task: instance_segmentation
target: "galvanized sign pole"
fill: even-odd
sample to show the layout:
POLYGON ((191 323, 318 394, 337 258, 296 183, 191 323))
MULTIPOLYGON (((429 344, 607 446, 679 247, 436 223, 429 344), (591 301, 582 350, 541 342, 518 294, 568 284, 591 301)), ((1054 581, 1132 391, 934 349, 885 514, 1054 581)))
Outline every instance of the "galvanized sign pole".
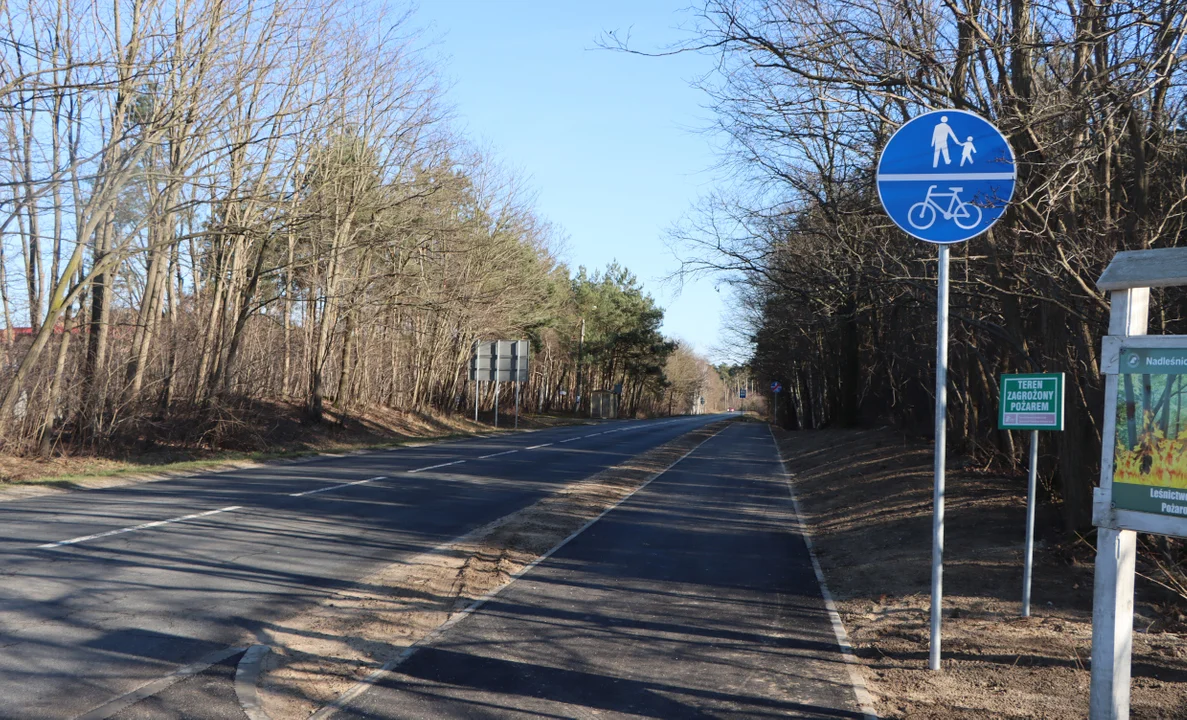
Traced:
POLYGON ((1038 430, 1062 431, 1063 427, 1063 397, 1064 377, 1062 373, 1044 374, 1010 374, 1001 376, 998 428, 1005 430, 1030 430, 1027 519, 1021 616, 1029 618, 1033 570, 1033 554, 1038 465, 1038 430))
POLYGON ((1004 213, 1014 189, 1016 174, 1012 150, 1003 135, 989 122, 973 113, 959 110, 935 110, 914 118, 899 128, 889 140, 879 160, 876 178, 879 197, 890 219, 907 234, 924 241, 939 244, 937 280, 937 341, 933 539, 929 666, 933 671, 940 668, 945 483, 948 347, 949 245, 970 239, 988 230, 1004 213))
POLYGON ((946 393, 948 362, 949 245, 939 245, 937 300, 937 351, 935 424, 934 475, 933 502, 934 506, 932 536, 930 629, 929 668, 936 671, 940 667, 944 530, 947 402, 946 393))
POLYGON ((1037 430, 1031 430, 1030 445, 1027 512, 1022 608, 1021 617, 1030 617, 1031 588, 1032 582, 1036 492, 1037 486, 1038 456, 1038 446, 1039 438, 1037 430))

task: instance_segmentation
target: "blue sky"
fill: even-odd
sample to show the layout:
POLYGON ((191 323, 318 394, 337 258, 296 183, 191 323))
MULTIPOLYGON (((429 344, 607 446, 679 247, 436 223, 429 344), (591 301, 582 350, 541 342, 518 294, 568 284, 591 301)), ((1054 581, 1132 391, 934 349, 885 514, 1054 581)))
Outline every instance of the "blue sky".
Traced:
POLYGON ((430 52, 445 59, 441 74, 448 86, 447 97, 464 132, 508 166, 519 171, 538 194, 538 211, 570 237, 563 258, 573 266, 600 268, 615 260, 631 269, 666 310, 664 333, 684 339, 706 355, 718 343, 725 288, 719 294, 708 280, 685 285, 681 292, 660 283, 678 264, 664 242, 665 233, 714 185, 714 140, 702 131, 713 122, 704 94, 689 85, 713 68, 713 58, 694 53, 654 59, 596 48, 603 31, 630 32, 633 46, 652 51, 687 39, 692 18, 687 12, 688 0, 588 0, 580 2, 537 0, 423 0, 412 19, 437 41, 430 52))

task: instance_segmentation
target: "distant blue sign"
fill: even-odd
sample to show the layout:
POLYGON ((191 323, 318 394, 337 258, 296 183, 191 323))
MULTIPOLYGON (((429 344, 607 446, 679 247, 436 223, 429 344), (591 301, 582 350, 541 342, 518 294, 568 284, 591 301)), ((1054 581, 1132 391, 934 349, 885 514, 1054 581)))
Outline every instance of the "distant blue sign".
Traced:
POLYGON ((976 114, 960 110, 937 110, 918 116, 901 127, 891 138, 881 156, 877 172, 877 188, 884 208, 896 225, 909 235, 928 242, 944 244, 967 240, 989 229, 1003 214, 1014 192, 1016 173, 1014 156, 1006 139, 996 127, 976 114))
POLYGON ((770 386, 773 393, 779 393, 782 389, 782 384, 778 381, 772 381, 770 386))
POLYGON ((739 392, 739 398, 744 399, 746 398, 747 394, 747 393, 746 389, 740 389, 739 392))

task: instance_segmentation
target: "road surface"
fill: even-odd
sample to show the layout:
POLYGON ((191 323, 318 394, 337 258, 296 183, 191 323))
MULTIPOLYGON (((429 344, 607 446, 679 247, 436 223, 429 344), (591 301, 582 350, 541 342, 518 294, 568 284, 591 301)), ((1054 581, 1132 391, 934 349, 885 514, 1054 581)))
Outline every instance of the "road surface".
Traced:
MULTIPOLYGON (((188 664, 224 653, 244 637, 387 565, 420 554, 530 504, 566 484, 599 471, 719 418, 699 416, 672 420, 620 422, 477 439, 198 476, 0 504, 0 717, 35 720, 79 717, 188 664)), ((170 697, 200 697, 193 688, 214 682, 237 658, 228 655, 202 675, 172 687, 170 697)), ((154 715, 152 698, 117 713, 91 713, 91 717, 186 717, 175 708, 154 715)))
POLYGON ((413 720, 563 718, 657 718, 680 720, 707 718, 864 718, 802 537, 795 532, 795 515, 772 438, 763 423, 732 424, 474 613, 428 644, 331 717, 335 720, 413 720))

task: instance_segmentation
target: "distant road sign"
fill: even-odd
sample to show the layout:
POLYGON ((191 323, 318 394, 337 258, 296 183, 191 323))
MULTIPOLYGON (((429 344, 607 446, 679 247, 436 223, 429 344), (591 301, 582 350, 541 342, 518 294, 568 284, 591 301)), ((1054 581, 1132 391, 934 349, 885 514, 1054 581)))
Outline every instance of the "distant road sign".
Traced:
POLYGON ((1016 171, 1014 155, 1004 135, 993 124, 973 113, 960 110, 937 110, 920 115, 903 125, 891 138, 881 156, 877 171, 877 189, 885 210, 898 227, 913 237, 932 243, 947 244, 967 240, 989 229, 1003 214, 1014 192, 1016 171))
POLYGON ((739 392, 739 398, 744 399, 747 397, 747 393, 746 389, 741 389, 739 392))
POLYGON ((778 381, 772 381, 770 386, 773 393, 779 393, 782 389, 782 384, 778 381))
POLYGON ((501 340, 497 341, 476 341, 473 350, 470 373, 470 380, 509 382, 527 382, 529 375, 529 359, 530 345, 528 340, 511 341, 501 340))

